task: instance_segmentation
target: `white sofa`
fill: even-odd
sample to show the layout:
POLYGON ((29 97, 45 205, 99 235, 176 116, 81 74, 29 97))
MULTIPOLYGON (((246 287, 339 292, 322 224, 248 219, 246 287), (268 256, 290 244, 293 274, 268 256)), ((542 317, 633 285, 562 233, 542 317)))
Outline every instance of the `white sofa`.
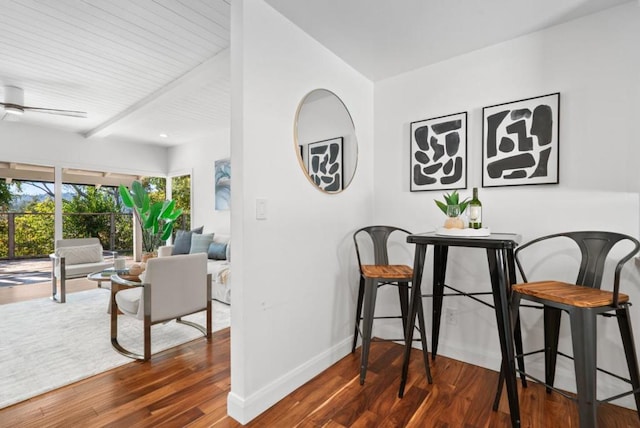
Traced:
MULTIPOLYGON (((230 237, 226 235, 214 233, 213 240, 214 243, 223 243, 227 244, 226 259, 222 260, 207 259, 207 270, 212 278, 212 298, 216 300, 227 304, 231 303, 230 295, 231 291, 230 284, 230 237)), ((159 246, 158 253, 158 257, 172 256, 174 246, 173 245, 159 246)))
POLYGON ((100 271, 113 266, 113 259, 116 253, 108 252, 113 256, 105 260, 103 249, 98 238, 78 238, 76 239, 67 239, 57 240, 55 244, 55 253, 49 255, 52 261, 52 299, 61 303, 65 303, 66 299, 66 279, 76 278, 86 276, 90 273, 100 271), (57 297, 57 280, 60 279, 60 295, 57 297))

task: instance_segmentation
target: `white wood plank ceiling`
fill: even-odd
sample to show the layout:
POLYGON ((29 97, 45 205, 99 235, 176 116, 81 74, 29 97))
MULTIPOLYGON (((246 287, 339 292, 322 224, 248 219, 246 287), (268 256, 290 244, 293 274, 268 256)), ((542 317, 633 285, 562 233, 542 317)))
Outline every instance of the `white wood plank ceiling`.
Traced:
MULTIPOLYGON (((27 112, 17 120, 28 124, 57 127, 80 133, 92 139, 109 136, 162 145, 180 144, 204 138, 230 122, 229 32, 231 0, 0 0, 0 100, 4 100, 4 84, 24 88, 24 105, 60 109, 86 111, 89 117, 83 119, 27 112)), ((369 78, 377 80, 420 67, 610 7, 614 7, 631 0, 484 0, 480 2, 421 0, 265 0, 272 6, 369 78)), ((0 108, 0 119, 9 120, 0 108)))
MULTIPOLYGON (((23 123, 61 128, 95 138, 108 136, 155 144, 172 145, 185 143, 208 136, 218 128, 229 127, 230 115, 229 42, 230 0, 0 0, 0 100, 4 100, 4 85, 10 85, 24 88, 24 105, 87 112, 88 118, 73 118, 27 111, 17 119, 23 123), (161 133, 167 134, 168 138, 160 138, 161 133)), ((9 119, 0 108, 0 118, 9 119)))

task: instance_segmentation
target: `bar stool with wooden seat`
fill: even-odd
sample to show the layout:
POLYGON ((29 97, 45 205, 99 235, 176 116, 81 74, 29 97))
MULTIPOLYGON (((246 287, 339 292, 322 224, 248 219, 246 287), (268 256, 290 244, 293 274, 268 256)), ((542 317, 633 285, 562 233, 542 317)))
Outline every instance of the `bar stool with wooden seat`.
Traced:
MULTIPOLYGON (((403 334, 406 334, 406 320, 408 315, 409 285, 413 277, 413 268, 407 265, 395 264, 389 264, 390 235, 397 234, 404 235, 404 242, 410 233, 406 230, 392 226, 375 225, 362 228, 356 231, 353 236, 360 272, 360 277, 352 353, 355 352, 358 336, 362 335, 362 346, 360 376, 360 384, 364 383, 367 369, 369 350, 372 339, 373 323, 375 319, 402 319, 403 334), (375 307, 378 288, 385 285, 392 285, 398 287, 401 315, 383 316, 375 316, 375 307), (365 259, 365 254, 373 254, 373 260, 365 259), (360 331, 360 325, 361 320, 363 325, 360 331), (366 252, 365 247, 370 250, 366 252)), ((428 361, 426 339, 425 334, 420 334, 423 345, 423 354, 425 366, 429 383, 432 382, 428 361)), ((420 301, 418 309, 419 330, 425 332, 423 309, 420 301)), ((376 339, 376 341, 405 341, 401 339, 376 339)), ((399 243, 398 236, 394 236, 393 243, 399 243)))
POLYGON ((620 274, 624 264, 640 250, 640 242, 632 237, 618 233, 599 231, 581 231, 554 234, 538 238, 518 248, 515 252, 516 262, 525 283, 513 285, 512 309, 517 317, 522 299, 543 304, 545 348, 524 355, 545 351, 545 383, 525 373, 521 373, 545 385, 549 393, 553 388, 557 355, 574 359, 580 427, 585 428, 597 426, 596 370, 609 374, 613 374, 597 368, 596 353, 597 334, 596 315, 602 315, 617 318, 629 372, 630 379, 615 376, 632 384, 632 390, 602 401, 609 401, 634 393, 637 409, 640 416, 640 374, 630 319, 628 295, 619 292, 620 274), (519 258, 524 250, 535 244, 557 238, 567 238, 574 241, 581 251, 581 261, 576 284, 555 281, 528 282, 519 258), (625 241, 631 246, 629 251, 625 245, 623 254, 618 257, 611 290, 601 290, 604 268, 607 257, 614 246, 625 241), (573 358, 558 351, 560 323, 562 310, 569 313, 573 350, 573 358))

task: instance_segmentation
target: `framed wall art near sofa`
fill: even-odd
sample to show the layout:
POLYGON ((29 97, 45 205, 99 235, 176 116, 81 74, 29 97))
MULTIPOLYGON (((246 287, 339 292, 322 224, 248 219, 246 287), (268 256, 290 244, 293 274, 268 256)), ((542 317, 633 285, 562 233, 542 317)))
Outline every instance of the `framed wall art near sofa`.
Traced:
POLYGON ((559 110, 560 92, 546 95, 491 106, 483 108, 483 130, 482 187, 543 184, 559 184, 559 110))
POLYGON ((230 210, 231 197, 230 192, 231 169, 230 158, 215 161, 215 211, 230 210))
POLYGON ((454 114, 412 122, 410 126, 410 191, 421 191, 466 188, 467 154, 467 112, 463 112, 454 114))
POLYGON ((308 144, 307 170, 310 178, 320 189, 329 192, 337 192, 343 190, 343 137, 339 137, 311 143, 308 144))

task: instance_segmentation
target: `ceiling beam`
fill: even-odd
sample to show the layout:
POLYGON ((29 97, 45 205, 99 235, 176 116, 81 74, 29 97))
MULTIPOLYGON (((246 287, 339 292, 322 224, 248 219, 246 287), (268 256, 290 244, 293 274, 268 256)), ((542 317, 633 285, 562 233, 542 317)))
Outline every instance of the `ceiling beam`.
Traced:
MULTIPOLYGON (((106 171, 98 171, 70 168, 62 168, 62 179, 64 184, 80 184, 102 186, 117 186, 121 184, 128 186, 135 180, 142 180, 141 176, 122 173, 117 173, 106 171)), ((6 183, 10 183, 14 181, 35 181, 54 182, 54 167, 27 164, 12 162, 4 162, 0 161, 0 179, 4 179, 6 183)))
POLYGON ((115 132, 121 124, 139 114, 143 114, 145 110, 152 108, 155 104, 173 98, 175 94, 180 95, 184 93, 195 86, 202 86, 202 82, 211 81, 221 73, 228 72, 229 62, 229 49, 227 48, 205 61, 171 82, 137 102, 118 114, 92 129, 83 134, 85 138, 100 137, 105 137, 115 132))

